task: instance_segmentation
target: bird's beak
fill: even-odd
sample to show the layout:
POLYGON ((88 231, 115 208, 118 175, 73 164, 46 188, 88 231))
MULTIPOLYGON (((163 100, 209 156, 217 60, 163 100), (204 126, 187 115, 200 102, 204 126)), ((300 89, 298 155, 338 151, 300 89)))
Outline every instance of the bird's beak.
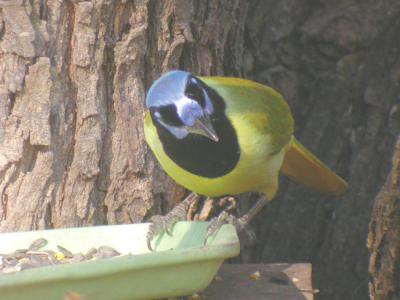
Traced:
POLYGON ((202 116, 204 117, 197 118, 193 126, 190 127, 188 131, 199 134, 211 139, 215 142, 219 142, 219 138, 216 133, 215 129, 214 129, 208 116, 202 116))

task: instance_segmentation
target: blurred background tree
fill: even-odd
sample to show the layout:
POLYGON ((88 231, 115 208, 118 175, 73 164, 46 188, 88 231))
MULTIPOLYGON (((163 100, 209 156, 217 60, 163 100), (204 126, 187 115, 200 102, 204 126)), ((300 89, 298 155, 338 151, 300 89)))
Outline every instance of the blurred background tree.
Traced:
MULTIPOLYGON (((327 197, 282 179, 280 194, 252 224, 257 236, 256 243, 245 247, 242 252, 241 262, 313 262, 313 287, 321 289, 317 299, 366 299, 368 295, 368 253, 366 242, 374 198, 388 175, 396 137, 400 131, 400 2, 396 0, 337 1, 297 0, 274 1, 270 0, 175 0, 97 1, 14 0, 0 2, 0 231, 8 231, 88 225, 139 222, 156 213, 166 213, 186 192, 170 180, 155 162, 144 141, 142 124, 145 92, 153 80, 167 70, 179 68, 203 75, 242 76, 272 86, 285 96, 292 108, 296 122, 296 134, 303 143, 350 183, 350 191, 341 198, 327 197)), ((244 211, 256 195, 242 195, 239 208, 244 211)))
POLYGON ((369 287, 370 289, 371 300, 394 300, 400 298, 400 287, 399 283, 400 273, 400 135, 396 144, 392 162, 392 168, 382 188, 376 197, 370 224, 370 230, 368 238, 368 246, 370 253, 370 258, 369 271, 371 275, 369 287))

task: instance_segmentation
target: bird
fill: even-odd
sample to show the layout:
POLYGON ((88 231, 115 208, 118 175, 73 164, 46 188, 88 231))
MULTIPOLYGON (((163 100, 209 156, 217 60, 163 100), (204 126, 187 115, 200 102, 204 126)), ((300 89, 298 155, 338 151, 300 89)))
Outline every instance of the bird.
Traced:
POLYGON ((146 111, 144 123, 145 140, 166 173, 179 184, 194 193, 212 198, 249 192, 260 192, 266 196, 256 206, 257 210, 251 214, 256 214, 264 204, 273 199, 278 190, 280 172, 284 174, 296 182, 315 189, 326 194, 341 195, 348 189, 348 184, 301 144, 294 136, 294 121, 289 105, 279 93, 270 87, 250 80, 232 77, 210 76, 197 76, 183 70, 174 70, 164 74, 151 85, 146 97, 146 111))

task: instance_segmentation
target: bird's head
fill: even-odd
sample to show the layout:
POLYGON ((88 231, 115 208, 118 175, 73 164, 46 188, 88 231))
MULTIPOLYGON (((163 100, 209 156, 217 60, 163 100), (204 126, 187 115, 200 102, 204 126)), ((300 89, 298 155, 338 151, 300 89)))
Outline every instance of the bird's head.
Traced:
POLYGON ((212 125, 211 118, 214 112, 213 104, 208 94, 204 84, 200 79, 189 73, 184 71, 172 71, 165 74, 153 83, 146 97, 146 106, 150 111, 153 121, 157 122, 178 139, 183 139, 190 133, 202 135, 218 143, 219 139, 212 125))

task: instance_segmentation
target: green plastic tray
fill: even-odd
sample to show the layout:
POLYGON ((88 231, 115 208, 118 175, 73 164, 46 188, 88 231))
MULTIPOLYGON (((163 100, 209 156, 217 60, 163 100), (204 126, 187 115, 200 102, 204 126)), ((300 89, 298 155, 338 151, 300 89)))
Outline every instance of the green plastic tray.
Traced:
POLYGON ((174 226, 172 238, 166 234, 155 238, 153 242, 154 252, 148 251, 146 243, 146 234, 148 230, 149 223, 126 225, 100 226, 10 233, 0 234, 0 253, 6 253, 21 248, 27 248, 31 242, 40 237, 47 239, 49 243, 44 249, 56 250, 56 245, 61 245, 73 252, 86 252, 92 247, 98 247, 102 245, 112 246, 121 253, 130 255, 106 259, 31 269, 15 273, 0 275, 0 299, 9 300, 64 300, 65 295, 69 293, 76 293, 82 296, 81 300, 153 299, 187 295, 204 290, 213 279, 224 259, 239 255, 239 241, 234 227, 230 225, 224 225, 215 236, 209 238, 207 245, 203 246, 207 222, 179 222, 174 226))

